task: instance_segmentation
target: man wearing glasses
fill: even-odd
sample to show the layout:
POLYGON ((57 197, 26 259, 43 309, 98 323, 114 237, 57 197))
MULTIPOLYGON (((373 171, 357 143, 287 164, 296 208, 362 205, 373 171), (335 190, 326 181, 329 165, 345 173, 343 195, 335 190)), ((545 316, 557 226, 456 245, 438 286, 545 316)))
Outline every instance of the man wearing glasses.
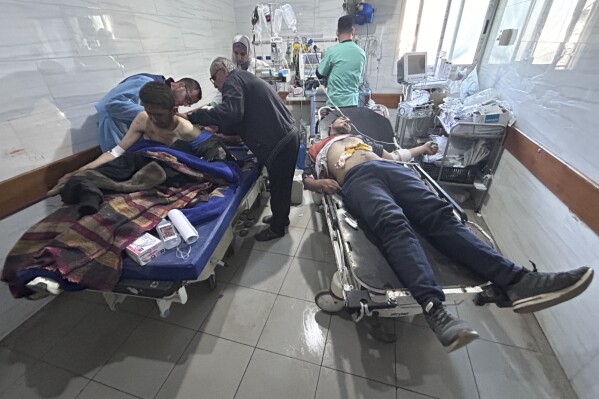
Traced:
POLYGON ((157 82, 165 84, 170 88, 175 99, 175 106, 188 106, 197 102, 202 98, 202 92, 199 84, 195 79, 185 78, 175 82, 173 78, 166 79, 161 75, 155 75, 142 73, 128 77, 121 82, 96 103, 96 109, 98 113, 98 141, 103 152, 108 151, 117 145, 124 136, 136 115, 145 109, 140 102, 139 91, 147 82, 157 82))
POLYGON ((289 223, 292 184, 299 147, 299 129, 295 125, 295 120, 272 87, 266 82, 247 71, 236 68, 235 64, 225 57, 218 57, 212 63, 210 69, 210 79, 213 84, 222 94, 222 102, 211 109, 198 109, 185 114, 191 123, 206 126, 218 126, 218 131, 228 135, 239 135, 262 164, 266 166, 269 176, 271 197, 270 201, 272 216, 267 216, 262 220, 270 226, 255 235, 257 241, 267 241, 279 238, 285 235, 285 228, 289 223))

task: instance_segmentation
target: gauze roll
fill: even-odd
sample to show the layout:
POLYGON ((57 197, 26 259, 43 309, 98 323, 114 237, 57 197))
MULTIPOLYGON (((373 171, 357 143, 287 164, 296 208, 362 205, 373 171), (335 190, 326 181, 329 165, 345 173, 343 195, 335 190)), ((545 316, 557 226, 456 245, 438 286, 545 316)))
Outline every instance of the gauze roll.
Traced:
POLYGON ((198 233, 194 226, 193 226, 182 212, 178 209, 173 209, 168 212, 168 217, 175 227, 183 239, 187 244, 191 244, 198 240, 198 233))

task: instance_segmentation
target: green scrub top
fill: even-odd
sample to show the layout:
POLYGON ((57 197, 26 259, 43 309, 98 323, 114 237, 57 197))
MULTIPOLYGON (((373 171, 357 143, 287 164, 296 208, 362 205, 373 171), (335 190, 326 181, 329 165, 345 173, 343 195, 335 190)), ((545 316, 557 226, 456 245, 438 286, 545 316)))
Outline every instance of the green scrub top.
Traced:
POLYGON ((328 48, 323 58, 318 67, 319 74, 327 77, 327 93, 330 99, 327 99, 327 106, 331 106, 335 105, 339 107, 352 106, 357 106, 359 101, 359 86, 363 74, 366 58, 365 51, 352 41, 348 40, 328 48))

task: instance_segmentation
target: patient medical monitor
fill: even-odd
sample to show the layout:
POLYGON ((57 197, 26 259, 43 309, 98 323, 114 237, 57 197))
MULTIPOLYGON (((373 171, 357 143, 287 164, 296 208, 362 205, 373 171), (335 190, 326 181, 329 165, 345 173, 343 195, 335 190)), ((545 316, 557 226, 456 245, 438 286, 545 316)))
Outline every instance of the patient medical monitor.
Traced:
POLYGON ((412 82, 426 78, 427 58, 427 52, 411 52, 409 53, 404 53, 397 63, 397 79, 398 83, 408 82, 412 82))
POLYGON ((322 57, 320 53, 302 53, 300 60, 300 66, 299 70, 300 74, 300 79, 306 79, 310 77, 315 76, 319 63, 322 57))

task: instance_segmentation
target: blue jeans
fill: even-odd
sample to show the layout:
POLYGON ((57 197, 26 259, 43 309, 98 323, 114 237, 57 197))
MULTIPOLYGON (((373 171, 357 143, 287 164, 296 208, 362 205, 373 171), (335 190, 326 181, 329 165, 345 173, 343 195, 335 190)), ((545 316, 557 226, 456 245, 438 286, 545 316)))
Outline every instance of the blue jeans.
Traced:
POLYGON ((399 279, 408 289, 417 302, 421 304, 432 297, 445 300, 442 288, 436 283, 430 263, 415 234, 415 230, 430 241, 440 252, 467 268, 501 287, 507 286, 522 269, 487 245, 454 217, 451 205, 430 191, 413 170, 396 163, 382 160, 373 160, 354 167, 347 173, 342 189, 346 206, 353 215, 365 222, 380 241, 383 254, 399 279))

